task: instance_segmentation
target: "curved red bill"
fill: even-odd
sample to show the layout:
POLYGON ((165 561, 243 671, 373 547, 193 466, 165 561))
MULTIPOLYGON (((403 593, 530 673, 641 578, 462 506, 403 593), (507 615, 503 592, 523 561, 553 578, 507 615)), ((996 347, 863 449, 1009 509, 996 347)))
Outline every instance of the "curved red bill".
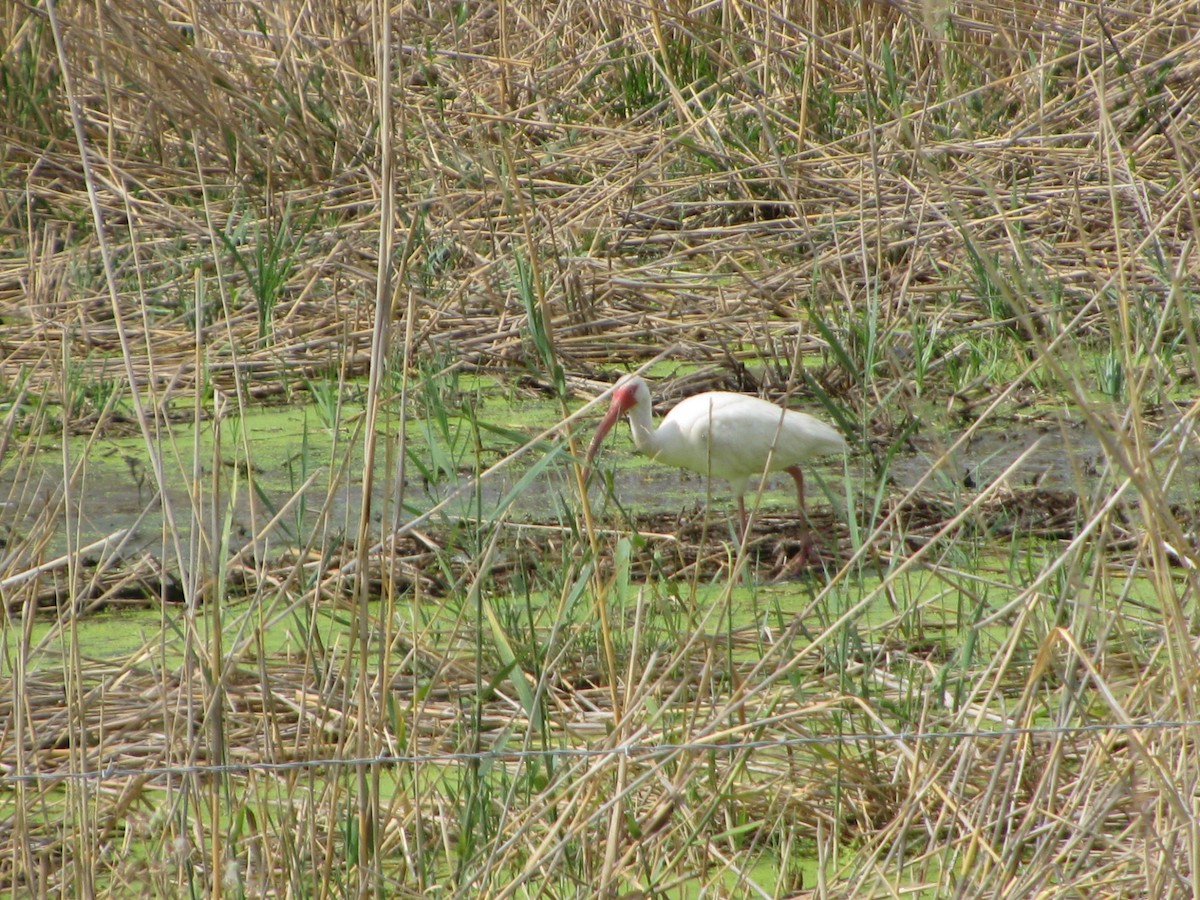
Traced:
POLYGON ((619 386, 612 396, 612 403, 600 423, 586 453, 583 476, 585 481, 590 473, 592 461, 608 433, 620 418, 632 406, 635 399, 632 392, 622 391, 619 386))

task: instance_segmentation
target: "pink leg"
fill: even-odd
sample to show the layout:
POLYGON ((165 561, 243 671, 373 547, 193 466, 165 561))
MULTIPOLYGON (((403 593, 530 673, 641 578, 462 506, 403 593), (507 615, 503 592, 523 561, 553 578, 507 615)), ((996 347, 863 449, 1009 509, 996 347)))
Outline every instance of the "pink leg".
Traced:
POLYGON ((802 515, 805 513, 804 480, 802 471, 799 465, 793 465, 785 470, 793 479, 796 485, 799 509, 802 515))
POLYGON ((809 529, 805 508, 804 483, 803 473, 799 465, 794 465, 785 470, 793 479, 796 485, 801 529, 802 557, 810 563, 820 562, 820 558, 817 553, 814 540, 809 529))

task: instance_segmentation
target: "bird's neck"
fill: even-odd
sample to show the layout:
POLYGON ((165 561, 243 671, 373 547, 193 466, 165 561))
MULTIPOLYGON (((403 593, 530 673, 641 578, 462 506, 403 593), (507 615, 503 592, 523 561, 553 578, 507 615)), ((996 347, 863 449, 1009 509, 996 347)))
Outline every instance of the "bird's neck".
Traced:
POLYGON ((638 404, 631 409, 628 415, 633 441, 638 450, 647 455, 654 456, 658 448, 658 435, 654 428, 651 409, 648 404, 638 404))

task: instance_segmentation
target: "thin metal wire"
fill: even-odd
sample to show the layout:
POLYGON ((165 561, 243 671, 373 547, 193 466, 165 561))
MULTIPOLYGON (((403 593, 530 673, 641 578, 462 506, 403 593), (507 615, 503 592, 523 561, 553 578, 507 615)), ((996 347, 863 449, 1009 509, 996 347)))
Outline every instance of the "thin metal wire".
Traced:
POLYGON ((560 748, 470 751, 420 754, 382 755, 363 758, 322 758, 281 762, 253 762, 212 765, 187 765, 139 768, 112 767, 82 772, 30 773, 0 775, 0 785, 76 781, 103 781, 134 777, 151 777, 264 773, 317 768, 357 767, 363 765, 439 764, 461 762, 519 762, 531 759, 585 759, 609 756, 646 760, 690 752, 727 753, 836 744, 922 742, 956 740, 986 740, 1030 736, 1072 736, 1105 733, 1125 733, 1200 727, 1200 720, 1161 720, 1157 721, 1081 725, 1013 727, 990 730, 973 730, 801 736, 743 741, 703 741, 656 744, 630 744, 604 748, 560 748))

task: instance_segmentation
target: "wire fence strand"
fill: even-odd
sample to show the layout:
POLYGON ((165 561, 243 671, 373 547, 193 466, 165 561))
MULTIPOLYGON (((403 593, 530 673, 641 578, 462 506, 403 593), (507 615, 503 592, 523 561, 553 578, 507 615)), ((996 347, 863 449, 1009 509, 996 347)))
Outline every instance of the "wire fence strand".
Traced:
POLYGON ((528 760, 592 759, 609 757, 641 762, 686 753, 742 753, 762 750, 870 743, 923 743, 935 741, 992 740, 1018 737, 1069 736, 1141 733, 1159 730, 1182 730, 1200 727, 1200 720, 1160 720, 1156 721, 1049 726, 1008 727, 993 730, 915 731, 799 736, 738 741, 700 741, 653 744, 639 743, 600 747, 481 750, 417 754, 385 754, 363 757, 331 757, 279 762, 264 761, 207 765, 198 764, 135 768, 109 767, 88 771, 41 773, 0 774, 0 786, 18 784, 117 780, 130 777, 178 777, 200 775, 240 775, 326 768, 350 768, 362 766, 427 765, 456 763, 521 762, 528 760))

